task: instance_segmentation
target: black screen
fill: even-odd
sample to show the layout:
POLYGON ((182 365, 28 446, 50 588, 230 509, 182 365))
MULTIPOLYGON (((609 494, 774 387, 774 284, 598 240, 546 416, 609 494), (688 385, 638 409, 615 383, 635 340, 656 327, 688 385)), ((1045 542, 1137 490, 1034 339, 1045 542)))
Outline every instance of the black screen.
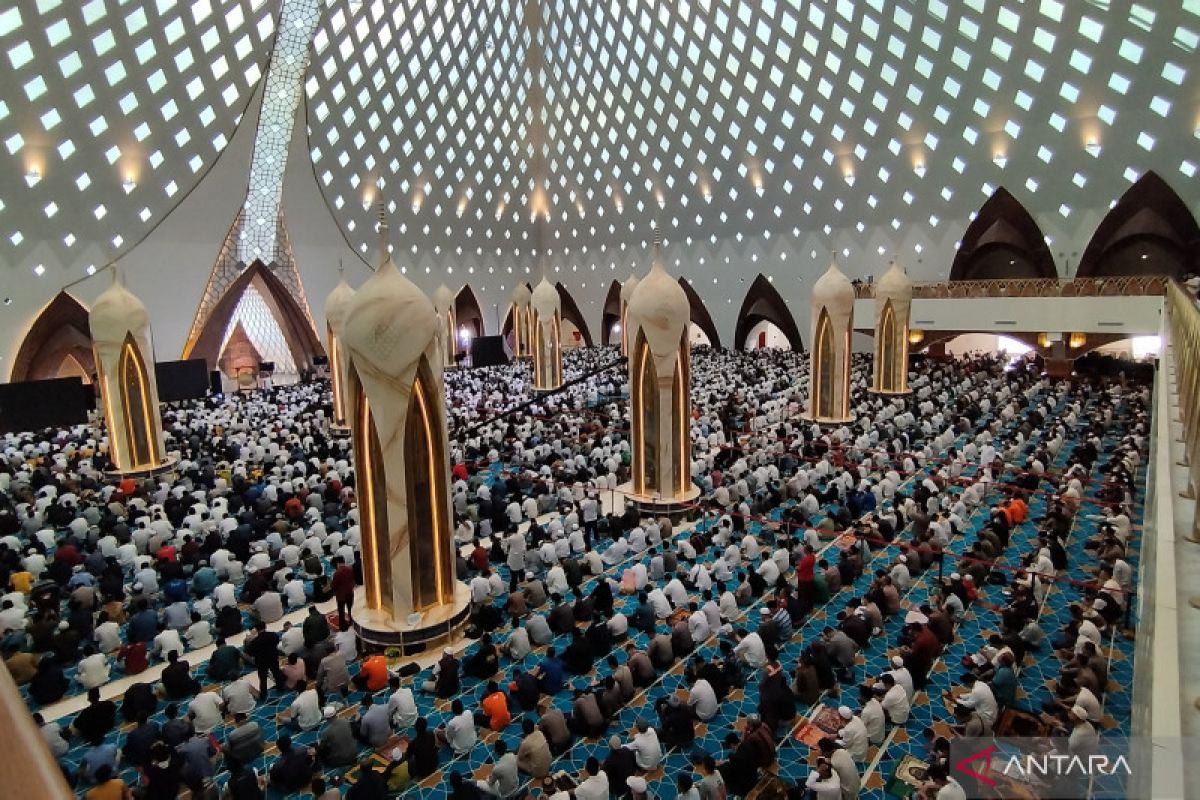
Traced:
POLYGON ((93 386, 84 383, 78 376, 45 380, 0 384, 0 431, 9 432, 38 431, 47 428, 61 428, 87 422, 87 413, 94 405, 93 386))
POLYGON ((156 383, 160 402, 168 402, 201 398, 205 396, 210 387, 209 372, 205 359, 190 359, 179 361, 157 362, 155 366, 156 372, 156 383))

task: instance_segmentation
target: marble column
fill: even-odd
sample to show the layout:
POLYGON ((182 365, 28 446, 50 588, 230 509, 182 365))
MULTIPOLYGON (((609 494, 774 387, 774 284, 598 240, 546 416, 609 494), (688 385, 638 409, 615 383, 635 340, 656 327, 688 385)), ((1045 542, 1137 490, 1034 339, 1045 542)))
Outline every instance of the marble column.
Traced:
POLYGON ((907 394, 909 334, 912 296, 912 284, 904 271, 894 261, 890 268, 875 285, 875 304, 874 353, 872 391, 882 394, 894 395, 907 394))
POLYGON ((532 341, 531 330, 531 293, 529 288, 524 282, 519 282, 512 292, 512 315, 513 355, 517 358, 526 358, 532 355, 531 345, 532 341))
POLYGON ((855 293, 851 283, 834 262, 814 285, 811 303, 812 331, 810 357, 810 388, 807 414, 816 422, 838 424, 850 421, 851 342, 855 293))
POLYGON ((156 383, 154 351, 148 313, 143 303, 127 289, 119 268, 113 267, 113 284, 96 300, 88 316, 101 398, 108 435, 109 452, 115 471, 124 474, 151 473, 165 466, 162 426, 156 383))
POLYGON ((560 387, 562 382, 562 372, 560 330, 561 317, 560 298, 556 289, 545 277, 532 292, 531 305, 533 314, 532 331, 532 341, 534 389, 538 391, 551 391, 560 387))
POLYGON ((381 218, 380 261, 375 274, 365 282, 348 305, 343 337, 347 358, 347 392, 355 458, 356 490, 362 536, 361 547, 365 587, 364 598, 354 610, 356 628, 364 640, 377 645, 394 644, 439 628, 464 615, 470 594, 455 577, 449 485, 448 447, 442 368, 443 359, 438 315, 429 299, 398 270, 387 248, 387 226, 381 218))
POLYGON ((620 299, 620 338, 621 353, 624 357, 629 355, 628 328, 627 314, 629 301, 640 280, 632 271, 630 276, 621 286, 619 295, 620 299))
POLYGON ((443 365, 447 367, 455 366, 455 355, 457 351, 457 339, 455 305, 455 298, 453 292, 442 283, 434 293, 434 305, 439 321, 439 338, 442 344, 443 352, 443 365))
POLYGON ((346 283, 343 277, 328 296, 325 305, 327 344, 333 410, 332 427, 343 429, 348 427, 345 367, 346 357, 342 340, 347 308, 355 293, 353 289, 346 283))
POLYGON ((687 337, 690 319, 690 304, 682 286, 666 272, 661 256, 660 244, 655 240, 651 271, 635 287, 630 296, 626 316, 629 353, 628 363, 631 392, 631 492, 637 501, 667 504, 694 500, 699 490, 690 480, 691 457, 690 350, 687 337))

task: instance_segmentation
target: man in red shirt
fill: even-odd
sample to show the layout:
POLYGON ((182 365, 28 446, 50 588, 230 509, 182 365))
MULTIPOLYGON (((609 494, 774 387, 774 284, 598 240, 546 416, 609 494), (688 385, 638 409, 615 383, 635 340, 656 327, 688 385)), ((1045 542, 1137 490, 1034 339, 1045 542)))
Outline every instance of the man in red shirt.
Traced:
POLYGON ((346 564, 342 558, 338 557, 334 559, 336 566, 331 582, 331 586, 336 600, 339 620, 339 629, 344 631, 347 627, 347 620, 352 621, 351 609, 356 585, 353 568, 346 564))
POLYGON ((807 614, 812 608, 815 601, 816 590, 815 577, 816 556, 815 551, 811 545, 806 545, 797 567, 797 597, 804 613, 807 614))

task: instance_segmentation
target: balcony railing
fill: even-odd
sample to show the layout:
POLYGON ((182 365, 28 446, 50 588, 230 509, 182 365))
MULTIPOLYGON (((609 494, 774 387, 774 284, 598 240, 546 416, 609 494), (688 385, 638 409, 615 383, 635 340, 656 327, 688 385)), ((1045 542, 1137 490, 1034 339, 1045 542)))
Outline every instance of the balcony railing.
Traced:
MULTIPOLYGON (((1151 276, 1124 276, 1065 279, 1043 278, 1028 278, 920 283, 913 284, 913 299, 928 299, 1066 297, 1130 296, 1164 295, 1169 281, 1168 276, 1155 275, 1151 276)), ((860 299, 874 298, 874 283, 855 283, 856 297, 860 299)))

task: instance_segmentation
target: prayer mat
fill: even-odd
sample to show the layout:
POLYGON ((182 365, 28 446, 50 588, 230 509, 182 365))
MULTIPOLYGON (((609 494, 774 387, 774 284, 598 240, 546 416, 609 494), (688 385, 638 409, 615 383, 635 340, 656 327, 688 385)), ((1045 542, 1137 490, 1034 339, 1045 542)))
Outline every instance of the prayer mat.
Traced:
POLYGON ((897 765, 886 785, 886 790, 889 795, 901 798, 908 798, 925 782, 929 764, 907 753, 897 765))

